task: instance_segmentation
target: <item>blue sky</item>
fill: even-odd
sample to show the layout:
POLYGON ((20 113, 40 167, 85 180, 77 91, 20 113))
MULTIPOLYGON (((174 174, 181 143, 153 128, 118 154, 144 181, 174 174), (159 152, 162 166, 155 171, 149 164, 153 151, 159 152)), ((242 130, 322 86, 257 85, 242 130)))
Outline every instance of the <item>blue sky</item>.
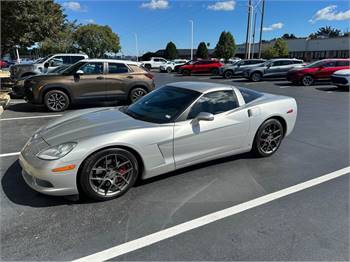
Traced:
MULTIPOLYGON (((192 1, 160 0, 128 1, 111 0, 107 1, 100 0, 70 1, 60 1, 69 19, 72 20, 76 19, 78 23, 95 23, 103 25, 108 25, 120 36, 122 50, 125 55, 132 55, 136 54, 135 41, 135 33, 138 35, 139 54, 164 48, 167 42, 173 41, 178 48, 190 48, 190 20, 194 20, 194 48, 202 41, 210 43, 210 47, 215 47, 221 31, 226 30, 232 33, 237 43, 245 42, 247 15, 247 0, 192 1)), ((350 14, 349 1, 309 0, 296 0, 292 1, 282 0, 266 0, 266 10, 265 14, 263 39, 269 39, 280 36, 285 33, 292 33, 298 36, 306 36, 318 29, 319 27, 328 25, 344 31, 349 30, 350 14)), ((259 15, 256 25, 260 24, 259 15)), ((253 0, 256 4, 260 0, 253 0)))

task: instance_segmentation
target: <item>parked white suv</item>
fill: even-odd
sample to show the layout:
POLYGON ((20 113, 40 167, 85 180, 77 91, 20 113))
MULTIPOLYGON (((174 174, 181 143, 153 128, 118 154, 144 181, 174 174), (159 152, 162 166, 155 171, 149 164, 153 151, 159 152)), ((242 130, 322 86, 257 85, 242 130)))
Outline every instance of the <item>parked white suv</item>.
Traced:
POLYGON ((172 61, 168 61, 168 62, 161 65, 160 68, 160 72, 166 72, 170 73, 175 70, 175 66, 180 66, 185 64, 189 61, 188 60, 182 59, 176 59, 172 61))
POLYGON ((331 77, 332 83, 338 87, 340 88, 344 87, 345 88, 349 88, 350 84, 350 69, 342 69, 344 70, 339 70, 333 73, 333 74, 331 77))
POLYGON ((33 63, 19 64, 12 65, 10 68, 10 75, 11 79, 16 80, 24 77, 47 73, 58 67, 62 65, 73 64, 83 59, 87 59, 89 57, 85 54, 52 54, 34 61, 33 63))
POLYGON ((152 58, 148 61, 141 61, 143 67, 144 67, 149 70, 154 69, 159 69, 161 65, 166 63, 169 62, 165 59, 160 57, 150 57, 152 58))

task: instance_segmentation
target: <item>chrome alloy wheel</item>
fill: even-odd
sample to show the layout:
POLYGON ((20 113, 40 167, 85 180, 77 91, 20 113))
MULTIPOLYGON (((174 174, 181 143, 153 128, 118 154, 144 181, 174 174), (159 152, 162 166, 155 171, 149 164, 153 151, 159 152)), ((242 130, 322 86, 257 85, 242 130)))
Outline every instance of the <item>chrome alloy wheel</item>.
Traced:
POLYGON ((58 93, 54 92, 49 95, 47 99, 47 106, 50 110, 55 111, 61 111, 66 107, 67 103, 68 102, 66 97, 60 93, 58 93))
POLYGON ((266 154, 270 154, 277 150, 282 139, 283 132, 280 126, 274 123, 270 123, 272 124, 267 125, 261 133, 259 141, 260 150, 264 153, 266 154))
POLYGON ((314 80, 312 76, 308 75, 307 75, 303 77, 302 80, 302 84, 305 86, 309 86, 313 84, 314 80))
POLYGON ((134 168, 131 161, 127 156, 119 154, 110 154, 105 156, 104 156, 95 162, 95 163, 89 174, 89 182, 91 187, 98 195, 105 196, 113 196, 123 191, 131 182, 133 176, 134 168))

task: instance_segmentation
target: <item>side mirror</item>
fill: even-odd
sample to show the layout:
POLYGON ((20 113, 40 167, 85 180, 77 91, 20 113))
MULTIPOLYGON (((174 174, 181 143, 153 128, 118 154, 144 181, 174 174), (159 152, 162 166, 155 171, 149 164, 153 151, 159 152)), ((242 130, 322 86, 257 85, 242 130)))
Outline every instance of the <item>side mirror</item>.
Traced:
POLYGON ((76 75, 83 75, 85 73, 81 70, 77 70, 76 73, 76 75))
POLYGON ((201 121, 213 121, 214 119, 214 115, 210 113, 206 112, 200 112, 195 118, 198 122, 201 121))

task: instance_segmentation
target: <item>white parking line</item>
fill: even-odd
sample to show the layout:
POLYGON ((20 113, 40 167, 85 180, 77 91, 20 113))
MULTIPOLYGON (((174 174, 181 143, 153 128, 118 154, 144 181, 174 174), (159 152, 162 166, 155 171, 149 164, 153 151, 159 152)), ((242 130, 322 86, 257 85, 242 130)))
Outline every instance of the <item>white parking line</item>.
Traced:
POLYGON ((14 152, 12 153, 0 154, 0 158, 5 157, 16 156, 20 154, 20 152, 14 152))
POLYGON ((48 115, 36 116, 22 117, 10 118, 6 118, 0 119, 0 121, 4 121, 19 120, 32 119, 41 118, 45 118, 58 117, 63 115, 61 114, 58 114, 54 115, 48 115))
POLYGON ((333 172, 295 185, 257 198, 216 212, 191 220, 163 230, 154 233, 119 245, 105 250, 73 261, 74 262, 97 261, 103 261, 114 258, 127 253, 134 251, 180 234, 206 225, 228 217, 281 198, 317 185, 344 175, 350 173, 350 166, 333 172))

